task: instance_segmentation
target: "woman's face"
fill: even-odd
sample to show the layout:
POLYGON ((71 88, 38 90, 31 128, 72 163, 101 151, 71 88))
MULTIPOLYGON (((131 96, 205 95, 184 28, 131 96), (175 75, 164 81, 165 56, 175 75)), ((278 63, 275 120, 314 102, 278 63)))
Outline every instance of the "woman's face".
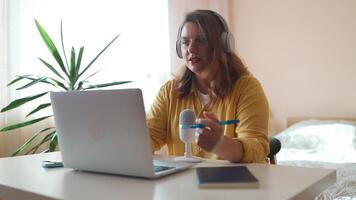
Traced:
POLYGON ((181 49, 183 57, 187 67, 194 73, 199 76, 205 71, 206 72, 208 71, 209 61, 209 49, 208 42, 205 36, 200 32, 198 26, 194 23, 188 22, 184 24, 182 29, 180 41, 181 43, 181 49))

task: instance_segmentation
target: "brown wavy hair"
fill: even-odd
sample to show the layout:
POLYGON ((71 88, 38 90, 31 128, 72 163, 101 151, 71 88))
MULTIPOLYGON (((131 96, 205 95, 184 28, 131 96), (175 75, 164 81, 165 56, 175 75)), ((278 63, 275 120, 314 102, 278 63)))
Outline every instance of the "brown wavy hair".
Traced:
MULTIPOLYGON (((189 22, 196 24, 201 32, 204 34, 207 39, 209 48, 209 62, 217 60, 219 67, 215 76, 208 86, 211 92, 211 98, 223 98, 229 91, 235 82, 244 74, 249 74, 248 70, 239 57, 234 52, 228 53, 223 50, 221 43, 221 34, 224 32, 228 32, 226 23, 222 22, 223 18, 213 11, 207 10, 196 10, 186 14, 185 18, 178 30, 177 40, 180 40, 182 30, 184 25, 189 22)), ((193 82, 195 78, 195 74, 184 65, 178 73, 176 77, 177 83, 177 89, 181 98, 186 97, 190 93, 193 82)))

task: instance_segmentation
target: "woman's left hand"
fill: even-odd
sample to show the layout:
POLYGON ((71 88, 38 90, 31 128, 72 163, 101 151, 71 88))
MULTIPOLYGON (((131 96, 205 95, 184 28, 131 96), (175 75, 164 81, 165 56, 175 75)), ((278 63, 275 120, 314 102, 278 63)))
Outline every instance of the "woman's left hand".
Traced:
POLYGON ((197 141, 197 145, 204 150, 210 152, 214 152, 216 148, 221 140, 223 136, 223 127, 218 124, 218 120, 214 114, 208 112, 204 112, 203 114, 205 118, 201 118, 197 119, 196 123, 202 124, 206 126, 203 128, 198 128, 196 131, 197 141))

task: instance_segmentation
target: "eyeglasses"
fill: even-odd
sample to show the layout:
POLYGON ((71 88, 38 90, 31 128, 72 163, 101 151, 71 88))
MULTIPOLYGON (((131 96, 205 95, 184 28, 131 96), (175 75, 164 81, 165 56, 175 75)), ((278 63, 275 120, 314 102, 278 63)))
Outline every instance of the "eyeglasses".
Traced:
POLYGON ((184 49, 187 49, 192 43, 198 47, 199 48, 207 47, 208 46, 208 42, 206 37, 202 36, 197 36, 197 37, 193 39, 191 38, 184 37, 179 39, 178 41, 184 49))

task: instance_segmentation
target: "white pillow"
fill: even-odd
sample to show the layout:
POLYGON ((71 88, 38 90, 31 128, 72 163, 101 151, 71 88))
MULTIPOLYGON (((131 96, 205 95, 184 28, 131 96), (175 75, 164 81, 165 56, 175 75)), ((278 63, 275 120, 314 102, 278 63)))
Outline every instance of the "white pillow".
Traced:
POLYGON ((278 161, 303 160, 316 161, 340 163, 349 162, 356 162, 356 123, 347 121, 314 120, 307 120, 295 124, 282 132, 276 136, 281 142, 282 148, 278 155, 278 161))
POLYGON ((282 144, 282 148, 306 149, 323 150, 330 151, 328 150, 337 151, 352 151, 356 150, 356 123, 352 122, 344 121, 318 120, 306 120, 295 124, 280 133, 276 137, 280 140, 282 144))

